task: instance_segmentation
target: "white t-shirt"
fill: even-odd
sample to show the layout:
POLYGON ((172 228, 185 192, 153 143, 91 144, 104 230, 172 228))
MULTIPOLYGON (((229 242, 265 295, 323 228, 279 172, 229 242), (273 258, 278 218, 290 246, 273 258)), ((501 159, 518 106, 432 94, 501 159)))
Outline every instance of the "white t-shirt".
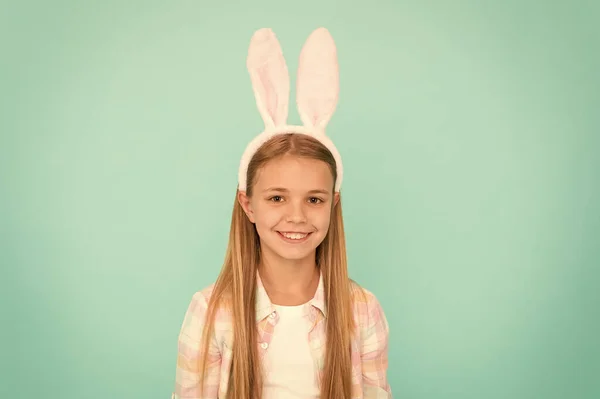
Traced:
POLYGON ((293 306, 286 306, 274 305, 279 317, 278 321, 274 328, 273 336, 265 355, 269 364, 270 372, 266 375, 263 387, 263 399, 297 399, 318 398, 320 393, 315 378, 315 367, 309 344, 308 334, 310 325, 303 316, 305 305, 293 306))

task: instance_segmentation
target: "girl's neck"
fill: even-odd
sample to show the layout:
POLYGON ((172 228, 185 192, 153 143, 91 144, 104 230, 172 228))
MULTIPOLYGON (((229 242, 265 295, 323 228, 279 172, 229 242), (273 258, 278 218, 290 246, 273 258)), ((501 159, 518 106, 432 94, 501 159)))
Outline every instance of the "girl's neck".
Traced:
POLYGON ((314 259, 291 262, 275 262, 264 259, 259 266, 259 273, 265 289, 272 303, 277 305, 290 306, 301 305, 311 300, 314 296, 319 282, 320 272, 316 264, 314 259))

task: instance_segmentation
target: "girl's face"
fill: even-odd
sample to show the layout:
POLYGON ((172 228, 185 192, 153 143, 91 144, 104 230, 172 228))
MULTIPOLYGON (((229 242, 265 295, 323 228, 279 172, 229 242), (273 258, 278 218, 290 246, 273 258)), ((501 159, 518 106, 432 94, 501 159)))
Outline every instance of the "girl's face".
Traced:
POLYGON ((332 208, 340 196, 333 194, 334 180, 328 165, 322 161, 290 156, 284 156, 268 162, 257 174, 251 199, 241 192, 239 199, 250 221, 255 224, 261 243, 262 253, 272 259, 296 260, 314 259, 316 248, 324 239, 328 231, 332 208))

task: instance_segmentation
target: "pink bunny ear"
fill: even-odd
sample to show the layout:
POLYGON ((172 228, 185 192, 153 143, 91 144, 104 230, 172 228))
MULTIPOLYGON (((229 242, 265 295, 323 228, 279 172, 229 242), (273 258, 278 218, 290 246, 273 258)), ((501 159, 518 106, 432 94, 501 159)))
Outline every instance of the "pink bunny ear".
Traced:
POLYGON ((279 42, 271 29, 264 28, 255 32, 250 42, 247 60, 247 66, 253 87, 258 109, 267 128, 285 125, 287 120, 290 88, 289 75, 286 63, 279 42))
POLYGON ((297 77, 297 99, 299 114, 305 126, 323 131, 336 109, 339 91, 339 73, 336 47, 333 39, 327 29, 319 28, 312 33, 306 41, 300 55, 297 77))

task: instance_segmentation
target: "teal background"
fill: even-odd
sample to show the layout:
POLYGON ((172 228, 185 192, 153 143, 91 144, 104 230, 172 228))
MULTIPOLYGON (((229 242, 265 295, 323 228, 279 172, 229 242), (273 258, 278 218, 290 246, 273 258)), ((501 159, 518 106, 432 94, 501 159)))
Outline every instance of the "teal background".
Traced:
MULTIPOLYGON (((337 42, 341 70, 340 104, 328 130, 343 156, 347 173, 343 191, 351 276, 378 296, 387 314, 391 330, 389 377, 396 399, 600 398, 599 294, 600 226, 599 88, 600 9, 599 2, 457 1, 281 2, 113 1, 3 2, 0 11, 0 238, 2 343, 0 398, 169 398, 174 382, 177 335, 191 294, 214 281, 223 260, 236 184, 237 163, 245 145, 262 128, 244 62, 251 34, 260 27, 272 27, 280 39, 294 80, 300 46, 313 29, 325 25, 337 42)), ((300 123, 292 101, 290 122, 300 123)))

